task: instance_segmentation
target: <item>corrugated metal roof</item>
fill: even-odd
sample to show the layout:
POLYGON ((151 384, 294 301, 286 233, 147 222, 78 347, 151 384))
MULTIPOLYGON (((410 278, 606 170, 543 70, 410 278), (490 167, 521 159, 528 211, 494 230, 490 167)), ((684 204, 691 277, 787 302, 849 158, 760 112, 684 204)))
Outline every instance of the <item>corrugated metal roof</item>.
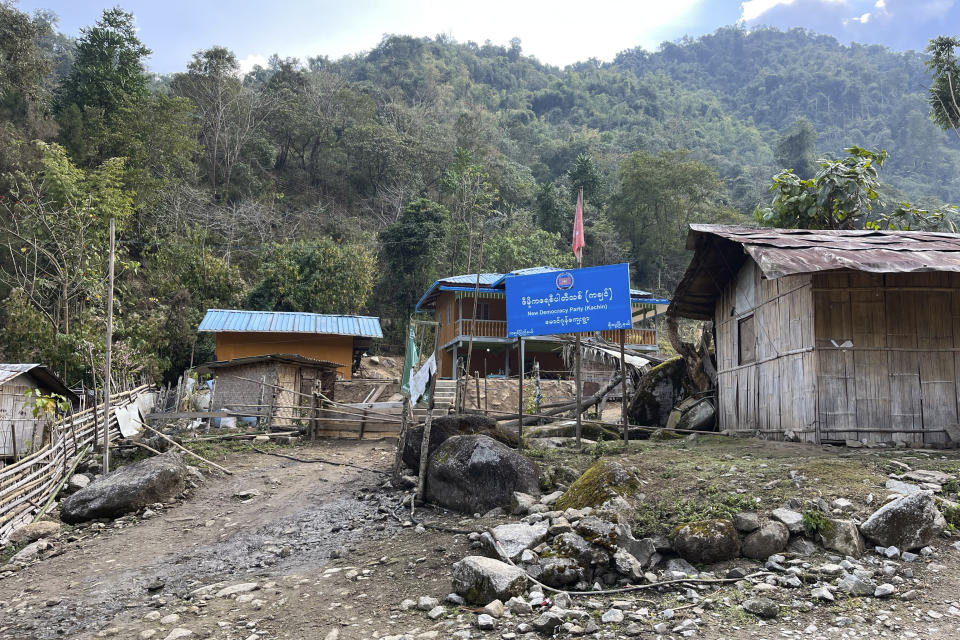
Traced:
POLYGON ((46 366, 38 363, 0 363, 0 384, 3 384, 23 374, 28 374, 38 382, 46 387, 46 391, 60 394, 66 397, 73 403, 79 402, 79 397, 73 392, 46 366))
POLYGON ((0 363, 0 385, 22 374, 30 372, 34 368, 43 366, 37 363, 21 364, 0 363))
MULTIPOLYGON (((477 279, 477 273, 471 274, 464 274, 442 278, 436 281, 441 284, 475 284, 477 279)), ((480 273, 480 286, 490 286, 503 275, 496 273, 480 273)))
POLYGON ((695 250, 694 256, 673 297, 669 313, 699 319, 712 319, 714 304, 724 286, 733 278, 748 256, 756 262, 765 278, 772 279, 795 274, 837 270, 851 270, 878 273, 894 273, 944 271, 960 272, 960 234, 906 231, 774 229, 719 225, 690 225, 686 248, 695 250))
POLYGON ((197 331, 226 332, 267 332, 342 335, 383 338, 379 318, 368 316, 322 314, 294 312, 281 312, 209 309, 199 326, 197 331))

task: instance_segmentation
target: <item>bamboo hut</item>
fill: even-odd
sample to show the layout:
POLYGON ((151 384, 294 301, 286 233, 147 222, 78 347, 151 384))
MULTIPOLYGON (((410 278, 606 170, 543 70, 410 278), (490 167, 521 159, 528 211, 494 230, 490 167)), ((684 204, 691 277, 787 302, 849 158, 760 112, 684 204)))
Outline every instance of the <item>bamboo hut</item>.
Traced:
POLYGON ((55 394, 61 395, 74 406, 79 406, 79 397, 74 393, 54 374, 45 366, 33 363, 21 364, 0 363, 0 458, 16 457, 25 455, 42 445, 44 438, 43 430, 48 421, 35 418, 33 414, 33 400, 27 395, 28 391, 40 392, 46 395, 55 394))
POLYGON ((713 321, 716 349, 719 428, 747 434, 820 443, 863 441, 939 447, 956 446, 960 433, 960 235, 924 232, 783 230, 714 225, 691 225, 686 246, 696 252, 670 304, 668 315, 713 321))

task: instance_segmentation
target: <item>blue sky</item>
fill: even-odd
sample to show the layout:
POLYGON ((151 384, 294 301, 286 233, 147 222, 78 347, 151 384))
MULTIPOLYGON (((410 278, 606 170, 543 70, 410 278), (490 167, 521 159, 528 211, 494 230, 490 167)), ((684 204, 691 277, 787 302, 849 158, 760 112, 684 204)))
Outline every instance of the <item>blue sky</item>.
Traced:
MULTIPOLYGON (((594 0, 589 2, 564 0, 489 0, 482 2, 411 0, 289 0, 216 2, 207 0, 117 0, 118 5, 136 15, 140 39, 155 52, 147 62, 151 70, 162 74, 182 70, 193 52, 215 44, 230 47, 248 68, 273 53, 293 57, 325 55, 335 58, 372 49, 386 33, 432 36, 447 33, 459 41, 492 42, 506 45, 513 36, 521 39, 524 52, 551 64, 560 66, 594 57, 608 62, 617 52, 638 46, 654 51, 662 41, 710 33, 720 26, 741 23, 748 29, 762 24, 782 28, 803 27, 834 36, 842 41, 883 44, 897 50, 923 49, 932 36, 960 34, 960 0, 594 0)), ((19 0, 20 10, 50 9, 60 16, 60 30, 74 36, 97 20, 103 9, 115 3, 92 0, 19 0)))

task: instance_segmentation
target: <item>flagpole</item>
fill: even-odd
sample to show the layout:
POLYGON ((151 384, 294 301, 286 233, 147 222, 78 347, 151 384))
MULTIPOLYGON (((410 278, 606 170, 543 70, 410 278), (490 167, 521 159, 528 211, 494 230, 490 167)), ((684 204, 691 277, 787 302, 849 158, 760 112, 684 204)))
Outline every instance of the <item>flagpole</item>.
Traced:
MULTIPOLYGON (((582 390, 581 367, 581 333, 578 331, 575 335, 575 368, 576 408, 576 444, 578 451, 581 446, 582 426, 582 390)), ((574 234, 576 235, 578 230, 578 222, 581 237, 579 238, 581 245, 576 252, 577 262, 577 269, 582 268, 582 199, 583 191, 581 187, 578 193, 577 210, 578 219, 575 222, 574 234)))

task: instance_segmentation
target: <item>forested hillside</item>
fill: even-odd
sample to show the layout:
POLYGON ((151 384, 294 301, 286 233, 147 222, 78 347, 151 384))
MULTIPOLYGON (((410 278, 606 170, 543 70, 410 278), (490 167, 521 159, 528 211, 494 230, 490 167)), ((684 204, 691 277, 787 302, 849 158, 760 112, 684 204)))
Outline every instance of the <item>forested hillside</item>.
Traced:
POLYGON ((683 249, 686 225, 694 221, 748 222, 780 170, 815 171, 815 158, 855 145, 883 148, 891 154, 880 175, 882 201, 907 199, 929 206, 960 199, 960 144, 930 121, 926 96, 931 82, 922 55, 840 43, 808 32, 725 28, 697 40, 664 44, 658 52, 626 51, 610 64, 590 60, 561 70, 524 55, 519 40, 507 47, 401 36, 386 37, 374 50, 339 60, 272 58, 268 66, 243 75, 233 52, 202 41, 189 66, 173 76, 150 76, 144 64, 150 51, 137 39, 133 15, 110 9, 74 41, 56 32, 54 16, 26 14, 0 3, 0 209, 4 217, 0 250, 0 347, 6 360, 48 362, 74 384, 101 356, 108 219, 116 219, 119 245, 116 328, 120 367, 168 377, 213 354, 208 340, 195 334, 200 317, 211 306, 381 315, 393 338, 421 294, 438 275, 570 263, 569 238, 576 191, 583 187, 586 205, 586 264, 631 261, 634 285, 668 295, 689 259, 683 249))

